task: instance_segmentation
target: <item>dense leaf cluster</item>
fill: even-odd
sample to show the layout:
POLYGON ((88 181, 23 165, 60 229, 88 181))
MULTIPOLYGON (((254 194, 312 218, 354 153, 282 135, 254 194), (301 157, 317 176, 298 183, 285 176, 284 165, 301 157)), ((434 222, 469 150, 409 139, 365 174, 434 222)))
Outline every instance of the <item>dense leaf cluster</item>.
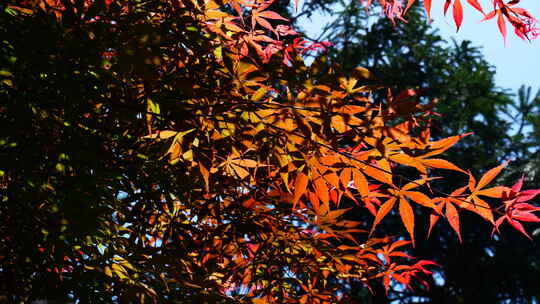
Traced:
MULTIPOLYGON (((10 1, 1 7, 2 46, 0 127, 7 131, 0 136, 2 193, 0 230, 6 235, 0 242, 1 295, 6 301, 48 300, 94 302, 184 302, 323 303, 345 301, 352 282, 368 285, 374 280, 381 280, 386 288, 398 283, 411 288, 435 263, 425 260, 415 261, 402 247, 415 242, 415 222, 421 210, 434 221, 444 217, 459 235, 459 210, 474 212, 497 227, 505 220, 522 232, 520 221, 540 221, 532 212, 539 209, 524 202, 537 194, 538 190, 522 191, 519 183, 512 187, 487 187, 506 164, 491 169, 477 181, 472 174, 438 157, 467 134, 433 140, 430 129, 435 101, 418 98, 416 91, 392 92, 373 82, 367 69, 357 68, 347 73, 321 55, 308 67, 301 56, 324 48, 327 44, 306 42, 276 13, 269 9, 271 2, 133 1, 10 1), (441 168, 463 176, 463 186, 449 194, 430 188, 441 168), (375 237, 378 225, 393 212, 401 218, 406 238, 375 237), (343 219, 352 209, 370 216, 370 230, 361 222, 343 219), (484 198, 494 198, 505 211, 498 214, 484 198)), ((396 4, 383 3, 390 18, 395 15, 396 4)))

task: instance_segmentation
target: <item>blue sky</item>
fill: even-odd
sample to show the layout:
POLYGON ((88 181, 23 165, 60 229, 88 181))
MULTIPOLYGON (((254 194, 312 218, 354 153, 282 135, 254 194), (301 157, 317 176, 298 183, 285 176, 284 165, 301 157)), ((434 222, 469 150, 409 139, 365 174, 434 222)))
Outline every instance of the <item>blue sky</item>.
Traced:
MULTIPOLYGON (((540 37, 531 42, 523 41, 515 35, 511 26, 507 24, 508 32, 506 46, 498 30, 495 19, 479 23, 483 16, 464 1, 464 21, 458 34, 451 15, 451 8, 446 17, 443 16, 443 0, 435 0, 433 5, 431 14, 434 26, 439 29, 441 35, 447 40, 453 38, 459 41, 464 40, 471 40, 475 46, 480 46, 486 60, 496 67, 496 82, 499 87, 506 88, 516 91, 523 84, 533 87, 533 93, 540 89, 540 37)), ((302 28, 311 34, 315 34, 331 16, 316 15, 309 21, 304 19, 301 23, 302 28)), ((534 16, 540 19, 540 0, 522 0, 519 6, 526 9, 534 16)), ((491 1, 479 0, 486 12, 489 12, 491 1)))

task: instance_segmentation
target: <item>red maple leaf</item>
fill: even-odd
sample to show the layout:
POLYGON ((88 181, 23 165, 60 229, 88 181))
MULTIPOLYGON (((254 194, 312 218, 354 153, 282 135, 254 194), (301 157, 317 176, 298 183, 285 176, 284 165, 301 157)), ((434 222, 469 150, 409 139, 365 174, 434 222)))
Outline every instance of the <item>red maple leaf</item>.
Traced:
POLYGON ((521 191, 521 188, 523 184, 523 177, 521 177, 512 187, 508 192, 504 193, 503 199, 505 211, 505 215, 501 216, 495 223, 495 226, 493 232, 499 232, 499 226, 506 220, 509 224, 522 233, 528 238, 532 240, 525 230, 523 226, 520 222, 540 222, 540 218, 532 212, 540 211, 540 207, 529 204, 524 202, 531 200, 540 193, 540 189, 536 189, 521 191))

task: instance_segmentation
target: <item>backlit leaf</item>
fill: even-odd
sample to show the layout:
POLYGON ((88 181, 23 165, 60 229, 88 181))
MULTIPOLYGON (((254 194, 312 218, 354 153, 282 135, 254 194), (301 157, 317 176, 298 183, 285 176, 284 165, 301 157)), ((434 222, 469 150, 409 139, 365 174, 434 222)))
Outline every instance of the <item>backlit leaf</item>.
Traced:
POLYGON ((389 199, 383 204, 382 204, 377 213, 374 220, 370 234, 371 235, 374 231, 376 227, 385 216, 392 210, 394 206, 396 201, 396 197, 393 197, 389 199))
POLYGON ((476 190, 478 190, 482 188, 488 184, 505 168, 507 164, 506 162, 496 167, 491 169, 483 175, 476 186, 476 190))
POLYGON ((307 187, 308 183, 308 176, 303 173, 298 173, 298 174, 295 180, 294 189, 294 197, 292 202, 293 204, 293 209, 295 208, 297 204, 300 199, 306 192, 307 187))
POLYGON ((463 241, 462 240, 460 232, 460 228, 459 215, 456 208, 451 203, 447 203, 446 206, 446 214, 445 212, 446 217, 452 228, 457 234, 460 241, 461 242, 463 241))
POLYGON ((467 0, 468 3, 477 10, 481 12, 483 15, 484 13, 484 12, 480 4, 477 0, 467 0))
POLYGON ((506 36, 507 34, 506 25, 503 14, 499 11, 498 10, 497 16, 498 14, 497 23, 498 27, 500 32, 503 37, 504 42, 506 43, 506 36))
POLYGON ((458 31, 463 21, 463 9, 460 0, 454 0, 453 9, 453 16, 458 31))
POLYGON ((399 204, 399 211, 402 221, 406 228, 410 236, 414 246, 415 242, 414 235, 414 213, 412 208, 408 202, 405 199, 401 198, 399 204))

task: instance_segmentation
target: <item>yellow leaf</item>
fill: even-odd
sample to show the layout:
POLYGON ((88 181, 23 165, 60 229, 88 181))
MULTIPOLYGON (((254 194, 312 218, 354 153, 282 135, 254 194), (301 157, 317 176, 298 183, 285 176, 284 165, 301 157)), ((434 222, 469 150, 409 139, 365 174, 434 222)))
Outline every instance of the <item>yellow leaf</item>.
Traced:
POLYGON ((280 172, 280 177, 281 177, 288 192, 292 192, 291 191, 289 187, 289 182, 288 180, 289 174, 285 172, 280 172))
POLYGON ((266 93, 268 91, 267 88, 263 87, 261 87, 251 96, 251 100, 257 102, 255 101, 259 101, 266 93))
POLYGON ((154 102, 152 99, 148 98, 147 99, 147 111, 151 113, 158 114, 160 114, 160 108, 159 104, 154 102))
POLYGON ((162 130, 164 131, 160 131, 157 133, 145 136, 142 138, 153 139, 165 139, 169 138, 178 134, 178 132, 177 131, 169 130, 162 130))
POLYGON ((242 159, 238 158, 236 159, 232 159, 230 162, 236 165, 249 168, 253 168, 257 167, 258 163, 254 160, 248 159, 242 159))
POLYGON ((189 161, 193 161, 193 150, 189 150, 185 152, 182 156, 185 160, 189 161))
POLYGON ((118 264, 112 264, 112 269, 115 274, 121 279, 125 279, 129 276, 127 276, 127 272, 125 269, 125 268, 118 264))
POLYGON ((233 171, 236 176, 240 177, 240 179, 243 179, 249 175, 249 173, 247 170, 242 167, 235 165, 231 165, 230 167, 233 171))
POLYGON ((110 267, 109 266, 105 266, 104 269, 105 276, 106 275, 110 277, 112 277, 112 272, 110 267))
POLYGON ((207 19, 220 19, 229 16, 227 13, 216 10, 209 10, 205 12, 205 15, 207 19))

